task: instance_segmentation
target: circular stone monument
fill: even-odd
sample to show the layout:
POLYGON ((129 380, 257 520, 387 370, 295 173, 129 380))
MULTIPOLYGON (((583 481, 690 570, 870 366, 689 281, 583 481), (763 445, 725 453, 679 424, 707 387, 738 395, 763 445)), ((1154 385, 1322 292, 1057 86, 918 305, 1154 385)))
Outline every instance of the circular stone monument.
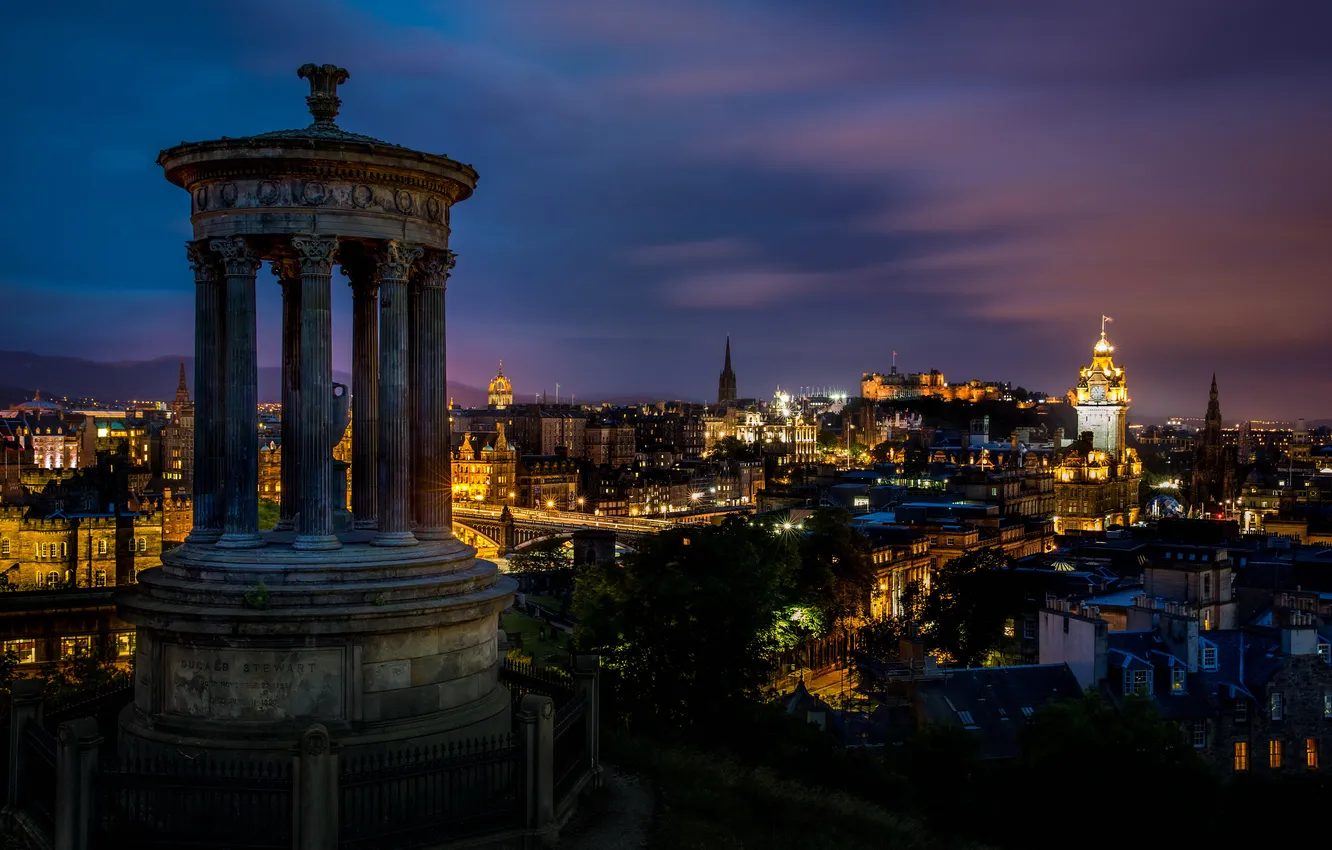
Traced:
POLYGON ((120 717, 124 752, 189 758, 202 749, 238 756, 285 756, 309 725, 322 723, 346 753, 509 732, 511 697, 498 678, 497 618, 516 586, 452 535, 445 349, 445 286, 455 259, 448 247, 450 209, 473 192, 478 174, 468 165, 344 131, 335 124, 344 69, 306 64, 298 75, 310 80, 312 124, 306 128, 175 146, 158 157, 167 177, 191 196, 194 239, 186 245, 196 290, 194 527, 187 540, 118 597, 120 615, 137 626, 135 700, 120 717), (266 261, 283 293, 282 356, 281 519, 275 531, 259 532, 255 285, 266 261), (352 500, 349 514, 331 451, 348 425, 346 402, 332 384, 330 294, 333 266, 340 265, 353 293, 352 500))

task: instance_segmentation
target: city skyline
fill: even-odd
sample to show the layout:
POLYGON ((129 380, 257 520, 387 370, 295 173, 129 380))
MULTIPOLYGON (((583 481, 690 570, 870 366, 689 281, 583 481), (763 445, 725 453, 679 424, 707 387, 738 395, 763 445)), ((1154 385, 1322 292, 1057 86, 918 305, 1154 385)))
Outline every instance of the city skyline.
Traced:
MULTIPOLYGON (((1034 3, 993 15, 837 4, 818 16, 795 2, 764 7, 647 3, 631 14, 605 1, 560 5, 497 3, 445 12, 418 5, 382 13, 367 5, 236 4, 220 9, 149 8, 135 20, 95 7, 55 24, 46 10, 20 10, 14 32, 60 32, 60 40, 23 39, 1 60, 10 78, 29 80, 10 104, 17 127, 4 141, 7 182, 28 210, 0 237, 11 261, 0 278, 0 295, 52 305, 53 321, 19 322, 6 347, 119 361, 190 352, 193 287, 184 257, 184 202, 156 173, 155 152, 178 142, 305 126, 292 64, 314 58, 350 67, 342 124, 427 151, 463 154, 481 173, 480 189, 453 233, 460 260, 450 287, 450 376, 480 388, 503 357, 519 397, 557 382, 578 396, 652 394, 707 399, 715 386, 725 334, 732 334, 739 395, 767 397, 777 385, 856 384, 862 371, 887 371, 894 349, 905 372, 940 368, 951 380, 998 379, 1061 395, 1095 340, 1101 313, 1115 317, 1108 334, 1134 377, 1131 419, 1202 413, 1211 374, 1216 371, 1226 420, 1332 416, 1321 313, 1319 285, 1332 261, 1324 235, 1332 177, 1323 153, 1332 137, 1324 109, 1332 63, 1318 41, 1330 11, 1313 4, 1283 6, 1279 17, 1255 2, 1176 6, 1169 15, 1136 3, 1081 15, 1034 3), (72 214, 97 217, 75 236, 49 224, 72 214)), ((261 286, 260 363, 277 365, 278 286, 261 286)), ((349 367, 350 295, 335 286, 335 367, 349 367)))

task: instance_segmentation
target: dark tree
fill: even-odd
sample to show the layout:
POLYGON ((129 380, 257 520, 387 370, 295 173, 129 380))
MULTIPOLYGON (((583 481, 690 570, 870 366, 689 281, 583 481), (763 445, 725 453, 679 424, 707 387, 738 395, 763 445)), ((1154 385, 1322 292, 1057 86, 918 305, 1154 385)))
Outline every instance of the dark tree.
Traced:
POLYGON ((1006 572, 1010 562, 1001 549, 987 546, 946 563, 933 577, 927 592, 921 595, 918 615, 921 636, 929 650, 942 656, 947 663, 961 667, 979 666, 1002 641, 1004 623, 1021 609, 1022 591, 1006 572))
POLYGON ((718 440, 713 449, 714 456, 720 459, 729 460, 754 460, 760 458, 760 452, 757 446, 743 441, 735 437, 728 436, 718 440))
POLYGON ((615 694, 616 712, 635 732, 670 732, 717 721, 741 703, 758 697, 770 672, 775 616, 786 605, 788 588, 798 565, 795 541, 790 537, 735 517, 719 526, 671 530, 649 540, 641 553, 624 557, 620 563, 579 567, 573 609, 580 621, 574 637, 579 650, 600 652, 615 694))
POLYGON ((833 625, 864 614, 876 580, 876 571, 872 558, 872 547, 868 539, 850 526, 851 515, 845 509, 821 508, 804 520, 802 532, 798 537, 800 567, 797 577, 796 596, 819 609, 826 624, 833 625))
POLYGON ((573 567, 572 553, 563 540, 550 540, 538 543, 526 549, 512 553, 508 557, 510 569, 517 573, 545 573, 569 570, 573 567))

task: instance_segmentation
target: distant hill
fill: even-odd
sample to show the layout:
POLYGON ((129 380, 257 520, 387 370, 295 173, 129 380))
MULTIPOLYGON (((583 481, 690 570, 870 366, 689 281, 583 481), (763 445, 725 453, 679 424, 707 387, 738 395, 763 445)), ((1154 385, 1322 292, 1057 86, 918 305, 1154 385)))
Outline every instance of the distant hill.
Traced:
MULTIPOLYGON (((5 366, 4 386, 0 388, 0 406, 6 407, 31 396, 34 390, 40 390, 45 397, 62 398, 95 397, 102 401, 123 400, 168 400, 173 399, 178 380, 180 357, 166 357, 142 361, 103 362, 71 357, 44 355, 27 352, 0 351, 0 360, 5 366)), ((281 367, 260 367, 258 379, 258 393, 260 402, 280 401, 281 367)), ((448 393, 462 406, 485 405, 486 391, 468 385, 449 382, 448 393)), ((185 357, 187 379, 193 396, 193 357, 185 357)), ((335 371, 334 381, 350 385, 351 379, 348 373, 335 371)))

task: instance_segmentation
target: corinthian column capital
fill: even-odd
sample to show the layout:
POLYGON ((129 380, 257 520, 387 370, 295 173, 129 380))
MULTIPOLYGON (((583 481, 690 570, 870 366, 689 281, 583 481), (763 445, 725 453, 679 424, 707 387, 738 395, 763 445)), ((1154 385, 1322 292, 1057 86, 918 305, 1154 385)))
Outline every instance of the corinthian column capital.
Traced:
POLYGON ((420 245, 390 240, 383 243, 379 253, 378 262, 381 279, 406 280, 413 264, 422 257, 424 250, 420 245))
POLYGON ((296 236, 291 239, 302 274, 331 274, 332 266, 338 246, 338 239, 334 237, 296 236))
POLYGON ((211 240, 210 248, 221 255, 226 274, 231 275, 243 276, 255 274, 262 259, 260 255, 243 236, 234 236, 229 238, 211 240))
POLYGON ((194 273, 196 283, 215 283, 219 278, 217 258, 210 250, 206 241, 186 241, 187 257, 194 273))
POLYGON ((427 251, 419 267, 420 272, 419 276, 421 288, 430 289, 443 289, 456 263, 456 253, 448 249, 427 251))

